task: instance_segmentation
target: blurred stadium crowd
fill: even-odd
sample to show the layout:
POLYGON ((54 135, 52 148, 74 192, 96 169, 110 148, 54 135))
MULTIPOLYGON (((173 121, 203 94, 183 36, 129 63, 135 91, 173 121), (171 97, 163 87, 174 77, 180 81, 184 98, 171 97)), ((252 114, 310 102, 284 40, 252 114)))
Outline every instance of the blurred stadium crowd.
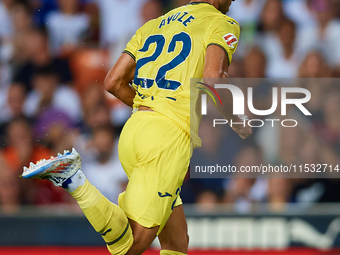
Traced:
MULTIPOLYGON (((131 37, 140 26, 149 20, 157 17, 174 7, 187 4, 187 0, 2 0, 0 4, 0 205, 1 211, 10 213, 18 211, 22 205, 44 205, 73 203, 67 193, 53 186, 50 182, 18 179, 23 166, 75 146, 82 155, 83 170, 92 183, 113 202, 117 202, 117 196, 124 188, 127 181, 117 155, 117 140, 120 130, 132 111, 105 92, 102 85, 107 71, 115 62, 131 37)), ((340 2, 335 0, 235 0, 228 15, 236 19, 241 24, 241 36, 238 50, 229 69, 229 77, 246 78, 340 78, 340 2)), ((255 131, 250 141, 242 142, 230 132, 226 135, 229 143, 220 145, 218 136, 214 140, 214 132, 208 132, 204 120, 201 129, 203 144, 202 157, 213 159, 214 151, 222 146, 231 164, 255 165, 264 162, 280 164, 300 163, 318 163, 339 164, 340 146, 340 85, 314 83, 306 85, 313 95, 307 107, 314 115, 299 128, 255 131), (211 136, 206 140, 205 131, 211 136)), ((336 179, 218 179, 200 180, 187 177, 181 195, 184 202, 201 204, 207 210, 214 204, 233 203, 237 211, 244 212, 251 211, 253 204, 268 202, 272 210, 283 210, 288 202, 340 202, 340 181, 336 179)), ((266 92, 261 94, 264 100, 271 100, 271 93, 266 92)))

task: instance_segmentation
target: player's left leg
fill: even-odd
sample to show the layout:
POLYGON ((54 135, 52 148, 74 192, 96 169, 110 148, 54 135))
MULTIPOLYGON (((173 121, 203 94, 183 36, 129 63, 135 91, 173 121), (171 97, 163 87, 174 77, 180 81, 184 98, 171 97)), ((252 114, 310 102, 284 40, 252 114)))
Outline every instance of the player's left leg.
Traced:
POLYGON ((184 213, 183 206, 179 205, 174 208, 172 213, 164 227, 158 237, 161 245, 161 250, 160 255, 180 255, 187 254, 188 250, 189 237, 187 233, 187 225, 184 213))
MULTIPOLYGON (((125 214, 120 207, 112 203, 101 194, 86 178, 80 169, 81 165, 80 155, 73 149, 72 153, 66 151, 63 155, 59 154, 58 157, 40 161, 35 166, 32 162, 29 168, 24 167, 24 172, 22 176, 25 178, 37 178, 50 180, 57 186, 61 186, 75 198, 87 218, 96 231, 101 234, 111 254, 126 254, 130 248, 134 243, 133 233, 129 222, 125 214)), ((153 236, 159 230, 155 229, 153 236)))
MULTIPOLYGON (((131 226, 125 214, 121 208, 110 201, 105 197, 87 180, 86 180, 84 184, 79 186, 76 190, 69 193, 75 198, 87 219, 96 231, 101 235, 105 242, 107 247, 111 254, 125 254, 133 244, 134 240, 131 226)), ((83 174, 79 171, 75 176, 75 180, 77 178, 77 174, 83 174)))

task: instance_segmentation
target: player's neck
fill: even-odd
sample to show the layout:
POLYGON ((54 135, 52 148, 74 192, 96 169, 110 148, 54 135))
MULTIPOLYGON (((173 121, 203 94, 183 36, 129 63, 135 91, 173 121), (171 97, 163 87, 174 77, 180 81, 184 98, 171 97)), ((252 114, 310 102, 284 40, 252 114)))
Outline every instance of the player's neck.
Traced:
POLYGON ((190 3, 201 3, 203 2, 208 3, 212 5, 217 9, 218 9, 218 5, 217 1, 213 0, 191 0, 190 3))

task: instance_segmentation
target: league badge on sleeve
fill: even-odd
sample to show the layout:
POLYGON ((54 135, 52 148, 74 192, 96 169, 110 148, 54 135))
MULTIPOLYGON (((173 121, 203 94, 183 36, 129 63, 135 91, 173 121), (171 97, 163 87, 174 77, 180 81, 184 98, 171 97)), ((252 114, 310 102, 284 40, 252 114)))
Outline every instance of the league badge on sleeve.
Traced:
POLYGON ((229 33, 227 34, 223 37, 226 42, 228 46, 234 49, 234 43, 235 45, 238 41, 237 37, 233 34, 231 33, 229 33))

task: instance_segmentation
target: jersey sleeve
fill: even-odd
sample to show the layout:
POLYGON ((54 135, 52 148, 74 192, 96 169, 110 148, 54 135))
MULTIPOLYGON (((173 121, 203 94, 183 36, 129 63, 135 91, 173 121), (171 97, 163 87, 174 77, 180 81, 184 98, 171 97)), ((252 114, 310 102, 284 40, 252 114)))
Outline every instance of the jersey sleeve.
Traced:
POLYGON ((223 18, 219 18, 211 22, 210 30, 211 32, 207 40, 207 47, 210 45, 216 45, 222 48, 226 52, 228 59, 228 64, 230 65, 232 59, 232 55, 236 50, 238 44, 240 33, 240 28, 238 23, 232 19, 223 18))
POLYGON ((137 52, 140 48, 141 40, 141 29, 142 28, 138 29, 136 33, 131 39, 128 43, 123 53, 127 53, 128 54, 136 61, 136 56, 137 52))

